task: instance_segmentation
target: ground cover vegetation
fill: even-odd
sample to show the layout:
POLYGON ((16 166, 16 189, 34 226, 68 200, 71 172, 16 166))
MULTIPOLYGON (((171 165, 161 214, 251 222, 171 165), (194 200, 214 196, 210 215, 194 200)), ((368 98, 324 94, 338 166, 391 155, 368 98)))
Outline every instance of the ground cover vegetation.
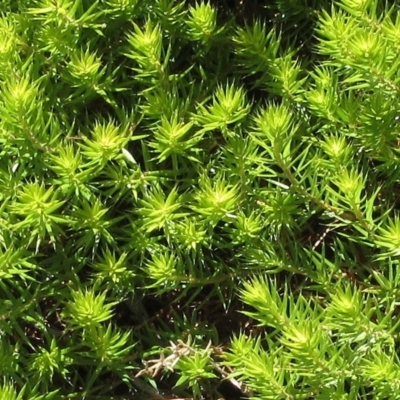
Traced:
POLYGON ((190 1, 158 0, 0 0, 0 396, 1 400, 30 399, 241 399, 399 399, 400 388, 399 334, 400 178, 400 22, 398 1, 358 0, 190 1))

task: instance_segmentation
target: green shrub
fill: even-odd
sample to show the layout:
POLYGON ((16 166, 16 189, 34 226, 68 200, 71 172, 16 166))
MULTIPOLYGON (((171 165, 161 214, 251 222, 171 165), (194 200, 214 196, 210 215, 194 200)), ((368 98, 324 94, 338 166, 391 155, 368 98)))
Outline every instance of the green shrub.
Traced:
POLYGON ((102 0, 4 0, 0 2, 0 372, 0 399, 146 399, 176 396, 182 398, 232 398, 222 387, 227 382, 239 384, 239 395, 263 399, 399 399, 400 380, 398 303, 400 296, 399 254, 400 250, 399 184, 400 180, 400 61, 398 5, 372 0, 309 1, 303 0, 248 1, 102 0))

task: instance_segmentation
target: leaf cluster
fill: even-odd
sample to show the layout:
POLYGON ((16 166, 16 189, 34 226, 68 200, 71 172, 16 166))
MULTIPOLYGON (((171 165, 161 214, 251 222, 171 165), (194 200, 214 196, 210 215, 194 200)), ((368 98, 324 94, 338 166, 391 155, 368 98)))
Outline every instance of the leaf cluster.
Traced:
POLYGON ((398 5, 371 0, 312 1, 296 0, 261 2, 142 0, 21 0, 0 2, 0 375, 0 399, 92 399, 173 396, 202 398, 219 396, 214 383, 237 380, 246 396, 265 399, 396 399, 399 389, 398 318, 400 225, 399 208, 399 113, 398 5))

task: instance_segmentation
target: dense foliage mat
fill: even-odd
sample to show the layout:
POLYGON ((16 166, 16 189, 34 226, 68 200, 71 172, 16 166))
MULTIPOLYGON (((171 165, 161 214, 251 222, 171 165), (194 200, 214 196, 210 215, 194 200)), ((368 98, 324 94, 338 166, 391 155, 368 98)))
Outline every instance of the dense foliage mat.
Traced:
POLYGON ((0 0, 0 399, 206 399, 251 397, 262 399, 398 399, 400 391, 399 329, 400 184, 400 22, 398 1, 360 0, 191 1, 159 0, 0 0))

